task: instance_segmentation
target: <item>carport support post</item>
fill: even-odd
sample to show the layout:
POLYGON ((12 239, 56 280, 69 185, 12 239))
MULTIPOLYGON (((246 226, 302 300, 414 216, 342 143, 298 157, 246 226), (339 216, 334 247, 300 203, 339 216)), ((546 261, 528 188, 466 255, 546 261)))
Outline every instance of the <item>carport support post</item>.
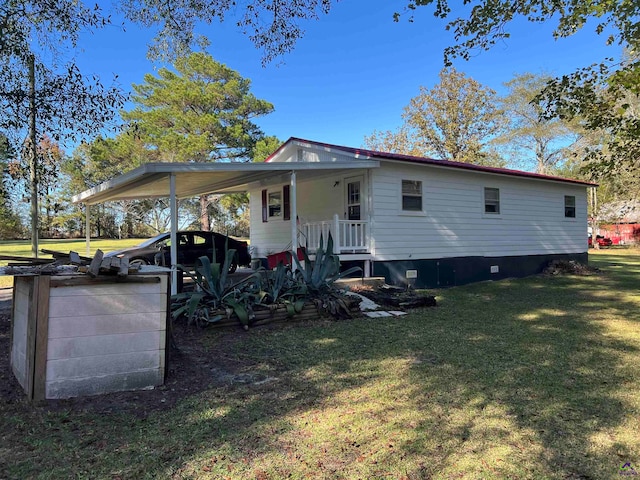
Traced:
POLYGON ((176 186, 176 178, 174 174, 170 174, 169 178, 170 194, 170 247, 171 269, 171 295, 177 294, 178 283, 177 260, 177 224, 178 226, 177 213, 176 186))
POLYGON ((85 207, 85 227, 86 249, 86 254, 88 258, 90 255, 90 204, 86 202, 85 207))
MULTIPOLYGON (((292 170, 290 180, 290 201, 291 233, 292 237, 291 241, 292 249, 292 255, 297 259, 298 241, 297 209, 296 177, 296 172, 292 170)), ((292 258, 292 267, 295 271, 297 264, 292 258)))

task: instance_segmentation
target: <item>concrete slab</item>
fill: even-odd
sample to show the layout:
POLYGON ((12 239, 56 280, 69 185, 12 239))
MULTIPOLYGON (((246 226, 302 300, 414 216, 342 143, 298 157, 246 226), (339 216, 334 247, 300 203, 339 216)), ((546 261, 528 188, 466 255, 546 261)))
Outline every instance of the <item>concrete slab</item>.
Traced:
POLYGON ((364 314, 369 317, 372 318, 392 317, 392 314, 386 311, 373 311, 369 312, 365 312, 364 314))

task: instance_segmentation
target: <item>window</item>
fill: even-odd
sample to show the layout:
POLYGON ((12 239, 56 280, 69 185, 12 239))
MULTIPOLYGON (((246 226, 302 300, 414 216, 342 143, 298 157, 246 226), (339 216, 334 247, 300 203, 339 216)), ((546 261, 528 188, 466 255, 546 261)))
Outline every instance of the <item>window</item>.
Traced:
POLYGON ((488 214, 500 214, 500 203, 499 188, 484 188, 484 212, 488 214))
POLYGON ((186 246, 190 244, 189 238, 186 234, 182 234, 178 236, 178 245, 182 247, 186 246))
POLYGON ((205 246, 211 243, 211 237, 209 236, 205 236, 198 234, 193 234, 192 238, 193 242, 193 245, 198 246, 205 246))
POLYGON ((422 181, 402 180, 402 211, 422 211, 422 181))
POLYGON ((261 193, 262 213, 262 222, 267 222, 270 217, 283 217, 284 220, 290 220, 291 211, 290 185, 285 185, 281 191, 273 191, 269 193, 267 189, 263 189, 261 193))
POLYGON ((576 216, 576 209, 575 196, 564 196, 564 216, 568 218, 575 218, 576 216))
POLYGON ((271 217, 280 217, 282 213, 282 195, 280 191, 276 192, 272 192, 268 193, 268 215, 271 219, 271 217))

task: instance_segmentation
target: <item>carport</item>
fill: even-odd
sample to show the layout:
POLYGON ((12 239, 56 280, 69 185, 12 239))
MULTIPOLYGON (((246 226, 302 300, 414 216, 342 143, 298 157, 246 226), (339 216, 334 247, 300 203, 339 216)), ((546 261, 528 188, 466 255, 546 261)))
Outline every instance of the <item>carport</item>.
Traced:
MULTIPOLYGON (((274 181, 289 182, 291 189, 291 218, 297 218, 297 201, 296 188, 297 180, 309 178, 319 174, 329 174, 345 170, 377 167, 380 162, 373 160, 359 160, 353 161, 311 162, 233 163, 149 163, 74 196, 72 202, 86 204, 86 230, 87 253, 90 245, 90 206, 109 201, 134 200, 169 197, 171 246, 170 250, 172 269, 172 294, 177 293, 177 242, 176 235, 178 222, 177 200, 208 194, 240 193, 247 191, 250 184, 267 184, 274 181)), ((296 253, 298 247, 296 222, 291 222, 291 250, 296 253)))

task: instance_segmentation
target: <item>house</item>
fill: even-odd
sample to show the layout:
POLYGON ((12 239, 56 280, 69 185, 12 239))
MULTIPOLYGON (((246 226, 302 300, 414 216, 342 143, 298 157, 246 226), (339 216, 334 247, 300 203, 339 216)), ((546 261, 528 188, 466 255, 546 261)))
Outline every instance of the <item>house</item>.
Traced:
MULTIPOLYGON (((170 197, 172 264, 176 264, 177 199, 212 193, 250 192, 250 242, 254 259, 265 259, 270 255, 304 246, 312 256, 320 242, 332 234, 336 254, 345 266, 361 265, 365 276, 383 276, 388 283, 403 284, 409 281, 416 287, 443 287, 483 280, 525 276, 540 272, 549 261, 556 259, 587 261, 587 188, 596 184, 531 173, 351 148, 295 138, 291 138, 263 163, 149 163, 75 196, 72 201, 86 204, 89 219, 91 205, 106 201, 170 197)), ((172 293, 176 292, 177 272, 173 269, 172 293)))
POLYGON ((346 265, 361 265, 366 276, 382 276, 390 283, 403 284, 409 280, 417 287, 443 287, 484 280, 526 276, 540 272, 551 260, 564 259, 587 263, 587 188, 595 185, 586 182, 517 171, 371 151, 291 138, 265 161, 270 164, 315 165, 342 164, 376 160, 378 165, 348 170, 319 170, 311 177, 296 179, 296 215, 291 212, 293 186, 288 176, 273 178, 250 186, 251 242, 254 257, 266 257, 270 254, 292 248, 292 228, 297 230, 297 244, 305 246, 312 254, 318 246, 321 235, 325 241, 330 231, 341 262, 346 265))

